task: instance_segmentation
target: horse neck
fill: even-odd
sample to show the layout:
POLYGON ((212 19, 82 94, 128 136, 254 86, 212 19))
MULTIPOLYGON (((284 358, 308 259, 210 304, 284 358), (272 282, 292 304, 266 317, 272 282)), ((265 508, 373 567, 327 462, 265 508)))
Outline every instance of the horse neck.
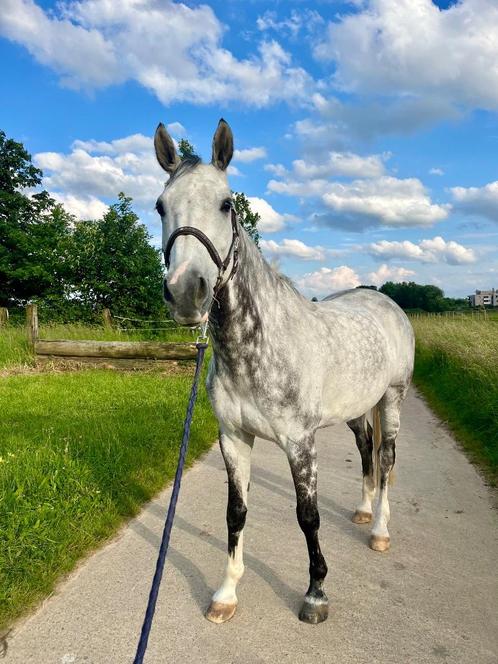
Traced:
POLYGON ((309 304, 307 300, 297 292, 286 278, 278 274, 266 261, 254 243, 245 231, 241 229, 238 267, 234 276, 220 291, 213 305, 209 319, 209 327, 215 352, 223 354, 223 350, 230 346, 240 349, 240 345, 249 342, 254 343, 264 334, 265 340, 271 340, 273 336, 281 327, 285 312, 301 310, 309 304))

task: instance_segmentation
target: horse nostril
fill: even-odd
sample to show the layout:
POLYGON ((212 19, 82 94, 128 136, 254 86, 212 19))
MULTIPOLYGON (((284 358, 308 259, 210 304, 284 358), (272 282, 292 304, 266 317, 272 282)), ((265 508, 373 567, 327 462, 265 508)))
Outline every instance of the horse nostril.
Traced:
POLYGON ((163 289, 164 299, 168 302, 173 303, 174 299, 167 285, 167 283, 166 279, 164 279, 163 284, 163 289))
POLYGON ((208 286, 207 282, 203 277, 199 277, 197 289, 196 301, 200 307, 205 301, 207 297, 208 293, 208 286))

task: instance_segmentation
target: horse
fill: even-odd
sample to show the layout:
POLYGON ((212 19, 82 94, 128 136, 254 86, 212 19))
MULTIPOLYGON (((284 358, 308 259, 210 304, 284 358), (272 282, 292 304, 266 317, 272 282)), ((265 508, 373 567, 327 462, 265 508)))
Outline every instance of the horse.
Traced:
POLYGON ((211 164, 204 163, 197 157, 179 158, 173 142, 162 122, 157 128, 154 139, 157 161, 170 176, 155 206, 162 219, 164 259, 168 269, 164 284, 164 296, 172 315, 179 324, 189 326, 208 325, 213 351, 206 383, 211 404, 219 422, 221 450, 228 477, 227 527, 228 531, 228 558, 223 582, 214 595, 205 617, 215 623, 223 623, 234 616, 237 605, 236 587, 243 574, 243 532, 247 512, 251 454, 255 437, 275 442, 287 456, 295 488, 297 520, 306 540, 309 557, 309 584, 298 618, 314 625, 328 618, 328 599, 323 585, 328 570, 318 539, 320 520, 317 501, 317 455, 314 438, 317 429, 345 421, 355 436, 362 463, 362 498, 351 519, 357 524, 372 523, 370 548, 381 553, 390 547, 388 485, 395 458, 395 442, 400 426, 400 409, 411 380, 414 358, 414 334, 406 314, 389 298, 376 290, 359 288, 335 294, 318 302, 310 301, 298 292, 290 280, 273 269, 237 220, 226 173, 234 151, 233 134, 228 124, 221 118, 213 138, 211 164))

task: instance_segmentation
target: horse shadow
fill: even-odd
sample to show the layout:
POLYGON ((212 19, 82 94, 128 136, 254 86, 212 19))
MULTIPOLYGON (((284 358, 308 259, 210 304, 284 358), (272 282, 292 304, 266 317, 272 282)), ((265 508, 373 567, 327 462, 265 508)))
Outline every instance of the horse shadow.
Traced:
MULTIPOLYGON (((189 586, 191 595, 202 613, 207 609, 215 589, 209 585, 204 574, 198 566, 176 548, 169 546, 167 563, 171 564, 185 579, 189 586)), ((296 614, 302 602, 303 594, 291 587, 268 565, 246 550, 244 550, 244 563, 246 568, 251 570, 268 584, 291 613, 296 614)), ((200 540, 204 543, 226 554, 227 548, 227 543, 186 520, 178 514, 175 517, 175 527, 200 540)), ((130 525, 134 532, 148 542, 157 550, 159 549, 161 538, 142 523, 134 520, 130 525)), ((164 516, 164 509, 158 503, 151 503, 147 510, 162 520, 164 516)))

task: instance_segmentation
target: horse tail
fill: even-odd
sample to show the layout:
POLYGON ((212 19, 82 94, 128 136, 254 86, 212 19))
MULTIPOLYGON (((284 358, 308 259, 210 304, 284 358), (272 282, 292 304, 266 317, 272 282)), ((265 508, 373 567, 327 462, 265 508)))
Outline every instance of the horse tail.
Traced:
POLYGON ((373 465, 373 475, 375 487, 380 487, 380 465, 379 452, 382 440, 382 435, 379 403, 372 408, 373 434, 372 459, 373 465))
MULTIPOLYGON (((374 484, 376 488, 380 486, 380 461, 379 457, 382 440, 382 432, 379 403, 372 408, 373 432, 373 440, 372 453, 374 484)), ((389 473, 388 486, 393 486, 395 479, 395 475, 393 467, 389 473)))

